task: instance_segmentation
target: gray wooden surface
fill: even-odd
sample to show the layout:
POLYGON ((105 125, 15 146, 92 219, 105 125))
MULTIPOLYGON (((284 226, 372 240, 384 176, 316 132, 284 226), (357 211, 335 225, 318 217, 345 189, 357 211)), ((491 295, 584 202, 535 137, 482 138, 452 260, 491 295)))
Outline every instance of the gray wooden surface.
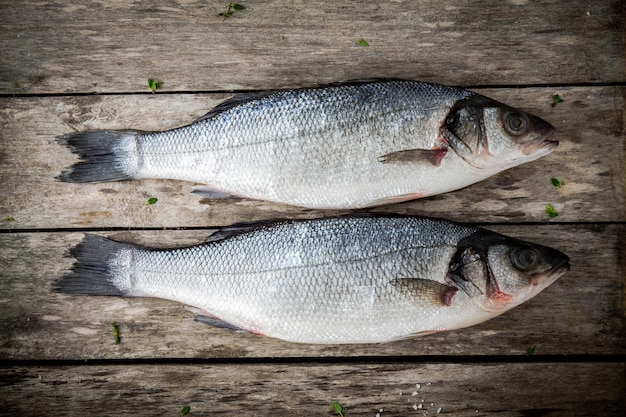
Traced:
POLYGON ((8 395, 2 411, 8 415, 82 415, 88 406, 98 416, 144 415, 157 416, 176 416, 184 406, 189 406, 193 415, 210 416, 255 415, 332 416, 332 402, 339 402, 344 408, 346 416, 454 416, 469 417, 490 415, 523 416, 620 416, 623 409, 625 391, 623 381, 624 363, 535 363, 433 364, 418 362, 405 364, 244 364, 182 366, 178 364, 108 365, 89 366, 89 372, 85 373, 84 367, 67 365, 23 368, 11 367, 0 370, 0 381, 7 384, 3 389, 8 395))
POLYGON ((347 417, 359 415, 622 416, 626 410, 626 308, 625 109, 626 85, 624 4, 620 1, 369 1, 241 1, 247 8, 222 21, 227 2, 207 1, 4 1, 0 3, 0 366, 0 415, 179 415, 183 405, 191 405, 191 415, 332 415, 332 402, 340 401, 347 417), (206 200, 189 194, 192 184, 175 181, 142 181, 89 185, 63 184, 53 179, 76 158, 55 142, 55 136, 78 130, 108 128, 167 129, 190 122, 236 91, 297 87, 371 77, 400 77, 463 86, 543 117, 556 127, 557 151, 547 157, 450 194, 374 209, 370 211, 439 217, 469 223, 558 248, 573 258, 571 271, 530 302, 479 326, 454 332, 380 345, 312 346, 295 344, 198 325, 181 305, 161 300, 77 297, 49 293, 49 284, 74 262, 63 255, 86 231, 158 247, 177 246, 200 242, 216 228, 237 222, 281 218, 306 218, 346 213, 315 211, 262 202, 206 200), (165 82, 155 95, 148 91, 147 77, 165 82), (111 322, 120 326, 121 344, 114 344, 111 322), (560 212, 550 220, 544 210, 548 202, 560 212), (549 182, 554 176, 566 183, 560 190, 549 182), (552 95, 558 93, 565 101, 552 108, 552 95), (369 48, 356 45, 359 37, 369 41, 369 48), (533 357, 524 355, 530 345, 536 346, 533 357), (144 204, 150 196, 160 199, 153 205, 144 204))
POLYGON ((207 0, 141 1, 130 3, 126 0, 36 1, 5 1, 2 14, 3 50, 1 90, 6 92, 37 93, 145 92, 148 76, 163 81, 163 91, 221 91, 233 89, 264 89, 307 85, 370 77, 405 77, 458 85, 505 85, 587 83, 623 81, 625 74, 621 33, 623 19, 620 1, 571 1, 489 0, 467 1, 314 1, 292 0, 240 2, 250 8, 224 21, 216 15, 224 11, 228 2, 207 0), (356 45, 360 37, 371 45, 366 48, 356 45))

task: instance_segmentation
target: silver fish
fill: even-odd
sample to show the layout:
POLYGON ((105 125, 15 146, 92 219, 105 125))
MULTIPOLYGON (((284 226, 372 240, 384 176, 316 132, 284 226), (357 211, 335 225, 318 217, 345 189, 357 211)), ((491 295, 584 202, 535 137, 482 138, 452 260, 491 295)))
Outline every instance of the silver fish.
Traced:
POLYGON ((557 250, 507 237, 493 232, 439 220, 408 217, 341 217, 302 221, 286 221, 269 225, 227 229, 217 232, 205 244, 172 250, 149 249, 88 234, 70 253, 77 259, 76 267, 53 284, 53 291, 72 294, 165 298, 190 305, 198 321, 300 343, 376 343, 471 326, 495 317, 535 296, 569 269, 569 258, 557 250))
POLYGON ((60 136, 58 140, 80 156, 81 160, 58 177, 62 181, 80 183, 152 178, 185 180, 205 184, 194 192, 209 198, 241 197, 313 208, 356 208, 386 204, 452 191, 475 183, 506 169, 534 160, 552 152, 559 142, 547 140, 554 128, 544 120, 467 90, 414 81, 378 81, 240 95, 224 102, 190 125, 162 132, 118 131, 85 131, 60 136))

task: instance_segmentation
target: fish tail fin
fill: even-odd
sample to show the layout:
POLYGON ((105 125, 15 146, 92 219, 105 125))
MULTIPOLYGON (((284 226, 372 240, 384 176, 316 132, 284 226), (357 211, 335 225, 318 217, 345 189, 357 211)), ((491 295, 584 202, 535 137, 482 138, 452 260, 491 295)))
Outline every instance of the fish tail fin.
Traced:
POLYGON ((100 295, 123 296, 133 296, 131 285, 129 264, 131 260, 131 252, 134 246, 130 244, 117 242, 100 236, 87 234, 82 242, 70 250, 70 255, 77 260, 71 271, 67 273, 53 283, 52 292, 80 295, 100 295))
POLYGON ((138 157, 137 152, 137 137, 144 132, 130 130, 94 130, 67 134, 57 137, 57 142, 70 148, 72 152, 78 155, 82 159, 57 177, 60 181, 74 183, 91 183, 128 180, 136 178, 138 157))

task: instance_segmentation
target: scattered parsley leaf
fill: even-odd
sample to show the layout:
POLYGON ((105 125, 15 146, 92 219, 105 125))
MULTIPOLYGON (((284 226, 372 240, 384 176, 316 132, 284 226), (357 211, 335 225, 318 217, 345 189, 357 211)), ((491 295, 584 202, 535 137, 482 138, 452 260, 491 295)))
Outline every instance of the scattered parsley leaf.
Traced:
POLYGON ((5 217, 5 222, 13 222, 14 220, 14 218, 12 217, 5 217))
POLYGON ((529 345, 526 350, 526 354, 527 356, 531 356, 534 353, 535 349, 535 345, 529 345))
POLYGON ((190 406, 184 406, 181 410, 180 414, 184 416, 185 415, 189 414, 190 410, 190 406))
POLYGON ((244 10, 246 7, 240 4, 230 2, 227 6, 226 10, 224 13, 220 13, 217 15, 223 17, 223 21, 224 20, 229 17, 236 11, 244 10))
POLYGON ((358 46, 367 47, 369 46, 369 43, 365 40, 361 38, 359 38, 356 42, 358 46))
POLYGON ((148 79, 148 85, 152 92, 154 93, 156 89, 160 88, 163 83, 164 82, 157 81, 159 82, 156 82, 152 79, 148 79))
POLYGON ((343 413, 343 409, 341 405, 339 403, 335 402, 331 405, 333 406, 334 413, 340 416, 340 417, 344 417, 343 413))
POLYGON ((558 103, 560 103, 564 101, 558 94, 554 94, 552 97, 552 102, 551 107, 555 107, 558 103))
POLYGON ((118 345, 120 344, 120 339, 119 328, 116 324, 112 323, 111 325, 113 330, 114 340, 115 338, 115 344, 118 345))
POLYGON ((551 178, 551 181, 554 186, 560 188, 563 186, 563 182, 556 178, 551 178))
POLYGON ((550 218, 554 218, 558 216, 558 212, 555 210, 551 204, 546 204, 546 209, 545 207, 546 212, 550 218))
POLYGON ((20 84, 18 80, 14 80, 13 83, 13 87, 15 88, 19 88, 20 86, 20 84))
POLYGON ((152 197, 148 199, 146 203, 147 205, 151 205, 155 204, 158 200, 156 197, 152 197))

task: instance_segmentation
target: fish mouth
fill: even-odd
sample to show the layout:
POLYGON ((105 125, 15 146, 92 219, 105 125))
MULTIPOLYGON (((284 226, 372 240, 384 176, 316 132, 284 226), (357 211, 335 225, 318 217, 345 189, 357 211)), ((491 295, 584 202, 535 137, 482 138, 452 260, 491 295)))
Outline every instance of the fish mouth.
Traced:
POLYGON ((539 122, 535 122, 535 124, 539 124, 537 131, 542 133, 539 136, 521 145, 522 152, 526 155, 531 155, 539 157, 549 154, 556 149, 560 141, 548 139, 554 132, 554 126, 542 120, 539 122))
POLYGON ((548 271, 531 275, 530 280, 532 287, 541 286, 548 286, 570 270, 570 259, 565 255, 561 253, 561 256, 553 261, 552 268, 548 271))

